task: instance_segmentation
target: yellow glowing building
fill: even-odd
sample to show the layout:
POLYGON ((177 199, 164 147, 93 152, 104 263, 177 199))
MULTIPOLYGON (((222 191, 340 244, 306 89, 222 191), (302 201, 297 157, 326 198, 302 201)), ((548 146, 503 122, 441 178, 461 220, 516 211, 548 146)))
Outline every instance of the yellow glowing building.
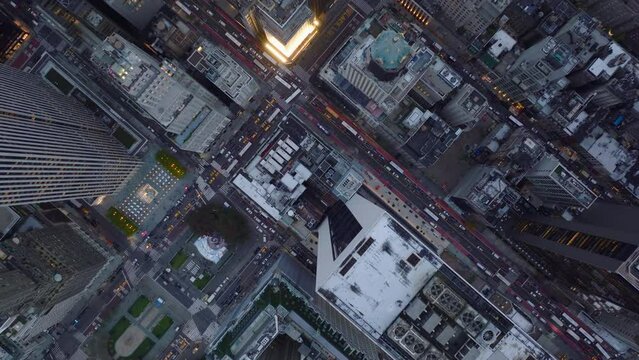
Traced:
POLYGON ((267 52, 279 61, 285 64, 291 63, 308 45, 316 34, 320 23, 320 17, 325 8, 329 6, 332 1, 294 0, 253 0, 246 8, 246 20, 256 36, 262 41, 267 52))

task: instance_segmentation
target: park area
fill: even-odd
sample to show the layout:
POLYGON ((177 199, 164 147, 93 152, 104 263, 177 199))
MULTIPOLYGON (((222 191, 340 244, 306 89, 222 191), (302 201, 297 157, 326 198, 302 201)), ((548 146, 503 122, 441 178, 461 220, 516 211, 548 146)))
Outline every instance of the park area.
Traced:
POLYGON ((166 315, 153 327, 152 332, 158 339, 162 337, 169 329, 173 323, 173 319, 166 315))
POLYGON ((106 215, 110 222, 112 223, 119 229, 127 236, 131 236, 138 230, 138 226, 127 216, 121 211, 114 207, 108 208, 108 210, 106 215))
POLYGON ((203 290, 211 279, 212 277, 209 273, 205 272, 193 281, 194 286, 200 290, 203 290))
POLYGON ((123 317, 116 323, 110 331, 109 334, 110 335, 108 344, 110 353, 119 359, 134 360, 142 359, 151 349, 154 345, 153 341, 145 336, 143 331, 136 325, 131 325, 130 321, 123 317))
POLYGON ((178 179, 182 179, 186 174, 186 168, 179 162, 177 158, 172 155, 165 150, 159 150, 156 155, 156 161, 164 168, 173 176, 178 179))
POLYGON ((140 316, 149 304, 150 300, 146 297, 142 295, 136 299, 136 300, 129 309, 128 311, 132 316, 136 317, 136 318, 140 316))
POLYGON ((182 267, 188 258, 188 254, 182 249, 171 259, 170 263, 171 269, 172 267, 175 271, 182 267))

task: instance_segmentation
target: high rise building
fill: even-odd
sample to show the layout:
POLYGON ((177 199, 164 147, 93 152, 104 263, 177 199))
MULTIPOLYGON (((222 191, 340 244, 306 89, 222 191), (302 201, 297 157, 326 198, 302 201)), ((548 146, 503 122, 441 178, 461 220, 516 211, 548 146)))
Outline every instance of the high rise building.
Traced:
POLYGON ((450 125, 455 127, 470 128, 476 124, 484 113, 488 105, 486 97, 469 84, 464 84, 459 90, 443 108, 441 111, 441 115, 450 125))
POLYGON ((619 34, 638 29, 639 27, 639 0, 608 0, 604 1, 598 0, 573 0, 577 5, 581 7, 591 15, 597 18, 605 26, 610 28, 613 34, 619 34))
MULTIPOLYGON (((550 355, 538 344, 517 327, 492 304, 449 267, 427 246, 381 208, 357 194, 346 203, 339 202, 330 209, 324 222, 320 225, 316 282, 316 290, 320 297, 347 320, 334 325, 343 334, 347 334, 339 326, 354 326, 367 336, 378 348, 360 349, 370 359, 529 359, 551 359, 550 355)), ((356 346, 357 342, 351 341, 351 346, 356 346)))
POLYGON ((311 41, 316 34, 320 25, 320 19, 323 14, 331 5, 333 1, 325 0, 240 0, 245 21, 249 28, 264 45, 267 51, 279 61, 285 63, 290 63, 298 56, 311 41))
POLYGON ((25 24, 9 15, 0 7, 0 64, 14 57, 15 54, 30 37, 29 31, 25 24))
MULTIPOLYGON (((419 33, 408 23, 399 21, 389 11, 383 10, 363 23, 356 32, 322 69, 319 77, 329 84, 348 101, 362 112, 369 120, 380 121, 397 110, 398 106, 415 86, 434 60, 434 54, 419 37, 419 33)), ((460 82, 454 75, 440 68, 439 76, 443 77, 449 91, 460 82)), ((427 98, 431 94, 424 94, 427 98)))
POLYGON ((533 247, 574 260, 578 263, 585 264, 618 275, 634 288, 639 291, 639 241, 636 235, 639 230, 637 223, 639 213, 638 208, 629 206, 619 205, 599 201, 589 209, 578 215, 569 221, 563 218, 535 215, 516 221, 511 231, 513 239, 520 241, 533 247))
POLYGON ((33 308, 37 311, 45 312, 55 305, 83 291, 103 267, 109 257, 108 253, 74 223, 65 223, 16 234, 14 238, 3 242, 0 254, 2 258, 0 273, 0 312, 5 314, 33 308))
POLYGON ((548 36, 522 52, 517 59, 503 76, 495 81, 493 89, 502 100, 510 102, 522 102, 526 100, 531 104, 535 105, 539 99, 551 98, 569 83, 565 77, 577 67, 585 65, 598 50, 608 45, 609 39, 596 30, 597 22, 585 13, 579 13, 568 21, 554 36, 548 36))
POLYGON ((489 25, 494 22, 497 18, 506 8, 510 4, 510 0, 439 0, 438 3, 442 10, 453 22, 454 28, 461 28, 472 37, 476 36, 484 32, 489 25))
POLYGON ((201 40, 199 44, 187 60, 189 64, 202 73, 217 87, 239 105, 246 108, 259 89, 258 85, 254 78, 223 49, 205 40, 201 40))
POLYGON ((576 175, 569 170, 555 157, 551 155, 546 155, 526 174, 526 178, 532 185, 532 192, 544 201, 544 203, 550 206, 566 207, 587 208, 593 204, 597 197, 576 175))
POLYGON ((107 73, 126 95, 132 99, 139 108, 141 113, 158 122, 173 136, 173 140, 180 149, 201 153, 205 151, 231 121, 225 115, 228 109, 212 94, 180 68, 166 61, 161 63, 119 35, 114 33, 105 39, 101 46, 92 53, 92 60, 107 73))
POLYGON ((521 196, 513 189, 510 186, 501 172, 495 168, 486 166, 477 166, 468 171, 450 194, 451 200, 457 204, 463 210, 468 212, 473 211, 489 219, 503 216, 518 202, 521 196))
POLYGON ((4 65, 0 65, 0 206, 15 205, 93 197, 110 194, 117 192, 139 165, 139 161, 128 155, 124 147, 109 134, 109 130, 80 103, 57 92, 35 75, 22 72, 4 65))

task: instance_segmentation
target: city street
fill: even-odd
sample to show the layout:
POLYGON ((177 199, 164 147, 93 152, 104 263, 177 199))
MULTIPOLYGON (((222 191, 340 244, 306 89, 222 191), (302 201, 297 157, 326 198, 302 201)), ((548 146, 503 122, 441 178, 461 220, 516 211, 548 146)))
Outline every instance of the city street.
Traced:
MULTIPOLYGON (((101 237, 121 255, 122 263, 109 279, 100 286, 97 294, 84 303, 77 304, 56 327, 52 328, 51 336, 55 338, 55 355, 48 355, 52 359, 71 358, 72 354, 84 351, 93 345, 90 340, 104 335, 104 342, 113 340, 108 333, 115 327, 111 322, 117 321, 123 311, 126 316, 134 296, 126 296, 132 292, 137 299, 140 288, 154 288, 153 301, 158 308, 166 302, 166 307, 180 307, 183 316, 178 324, 169 324, 173 332, 159 341, 164 333, 152 338, 157 344, 151 357, 168 360, 179 359, 204 358, 211 341, 236 320, 258 284, 265 282, 264 274, 270 274, 274 265, 281 256, 288 254, 313 273, 317 271, 317 255, 304 245, 311 241, 317 246, 317 225, 325 219, 327 208, 331 207, 340 194, 343 200, 347 191, 330 189, 344 178, 358 186, 363 182, 361 193, 373 200, 396 218, 430 248, 469 273, 461 275, 486 297, 503 297, 498 308, 505 312, 517 308, 533 323, 529 335, 542 333, 552 339, 559 339, 575 352, 592 359, 599 359, 607 352, 613 359, 618 355, 612 345, 604 340, 572 311, 567 308, 549 290, 544 289, 542 276, 523 269, 521 263, 507 257, 505 247, 514 242, 509 239, 495 239, 488 230, 483 234, 475 224, 457 211, 457 207, 446 202, 444 192, 430 180, 415 175, 397 159, 403 155, 394 155, 396 151, 378 136, 388 128, 382 123, 379 131, 374 129, 381 124, 365 123, 365 117, 355 114, 346 94, 336 94, 317 75, 329 59, 336 54, 364 23, 372 36, 367 38, 368 46, 379 43, 374 38, 394 25, 393 42, 400 42, 411 57, 420 49, 412 44, 426 44, 463 79, 463 83, 472 85, 487 98, 488 116, 497 123, 514 123, 537 134, 544 143, 554 138, 535 126, 535 120, 524 113, 516 118, 522 120, 509 120, 509 105, 493 93, 492 80, 484 76, 488 71, 471 56, 465 43, 443 16, 420 22, 410 23, 411 16, 404 2, 379 2, 389 6, 386 18, 398 17, 390 23, 369 17, 378 2, 338 0, 326 12, 317 10, 318 16, 302 18, 301 24, 305 24, 314 38, 300 39, 300 55, 290 64, 286 65, 275 61, 286 57, 271 55, 265 49, 272 44, 262 44, 262 39, 268 39, 262 27, 251 23, 252 32, 236 18, 228 15, 216 1, 200 0, 167 0, 166 5, 153 21, 166 16, 166 24, 146 26, 144 36, 132 43, 147 45, 145 51, 157 61, 167 59, 182 67, 183 58, 170 59, 161 48, 171 41, 188 43, 185 53, 193 50, 191 46, 198 43, 198 38, 204 38, 223 49, 254 78, 258 91, 252 92, 243 105, 229 104, 231 97, 229 93, 226 113, 230 123, 222 132, 202 153, 183 151, 173 142, 175 134, 167 132, 173 124, 184 123, 178 132, 187 139, 201 141, 194 134, 205 137, 213 132, 198 135, 194 129, 202 129, 201 124, 209 122, 210 107, 205 111, 203 105, 196 108, 194 99, 199 96, 182 84, 180 88, 163 88, 165 82, 170 84, 175 74, 165 62, 158 70, 148 65, 140 71, 143 79, 157 73, 159 79, 143 97, 135 91, 149 84, 136 83, 123 85, 130 73, 139 70, 132 65, 143 57, 140 52, 127 54, 128 58, 99 69, 95 56, 88 56, 105 38, 96 24, 84 24, 85 19, 63 26, 52 21, 55 14, 48 14, 46 18, 38 18, 44 25, 37 25, 39 29, 60 37, 58 45, 43 44, 39 54, 46 50, 48 54, 42 57, 34 56, 21 64, 37 73, 44 62, 50 60, 62 67, 70 69, 66 75, 83 84, 84 96, 99 99, 101 107, 108 107, 113 114, 106 114, 112 117, 111 123, 126 124, 138 139, 136 145, 126 155, 126 149, 122 150, 124 155, 145 160, 146 168, 139 164, 125 182, 131 188, 117 193, 112 189, 102 204, 106 208, 117 205, 131 212, 119 218, 123 222, 130 220, 131 224, 123 226, 135 234, 127 237, 104 216, 104 209, 83 202, 72 209, 74 215, 81 216, 99 232, 101 237), (303 161, 293 155, 298 149, 285 151, 280 160, 272 159, 279 168, 272 167, 269 174, 254 166, 277 146, 276 141, 280 135, 291 136, 281 124, 297 123, 295 119, 301 123, 298 129, 303 128, 317 137, 322 152, 337 154, 327 166, 336 176, 326 175, 330 183, 319 186, 311 181, 319 177, 316 167, 306 166, 306 161, 311 164, 310 156, 306 153, 303 161), (223 233, 221 225, 213 230, 201 231, 187 218, 197 209, 209 205, 217 205, 204 208, 207 221, 220 220, 226 212, 237 216, 226 222, 226 226, 234 221, 244 220, 247 235, 233 243, 230 237, 218 242, 216 236, 223 233), (163 104, 157 115, 150 115, 153 111, 143 107, 155 101, 155 91, 175 94, 180 103, 166 112, 163 104), (165 165, 154 158, 161 148, 180 162, 184 169, 179 169, 179 176, 173 173, 180 164, 165 165), (178 25, 173 27, 170 40, 158 37, 159 28, 173 22, 178 25), (316 195, 309 190, 327 190, 305 203, 300 200, 302 193, 316 195), (162 195, 146 201, 143 195, 148 188, 161 191, 162 195), (339 172, 338 163, 354 173, 361 172, 350 178, 337 176, 347 172, 339 172), (416 32, 410 32, 405 24, 410 24, 416 28, 416 32), (77 45, 69 39, 77 35, 77 45), (211 237, 200 237, 195 234, 211 235, 211 237), (404 31, 412 36, 404 39, 404 31), (233 180, 238 178, 246 182, 237 181, 234 186, 233 180), (226 252, 217 251, 226 245, 226 252), (288 183, 282 178, 286 171, 288 183), (113 80, 104 74, 105 68, 113 80), (243 180, 237 174, 247 175, 243 180), (305 166, 292 167, 297 163, 305 166)), ((365 58, 366 63, 340 65, 340 70, 336 72, 337 81, 347 80, 361 93, 353 92, 364 97, 361 104, 373 99, 367 106, 371 108, 383 103, 368 96, 362 88, 367 85, 369 93, 374 86, 379 98, 391 92, 378 84, 387 85, 405 74, 417 74, 421 77, 424 72, 413 71, 412 65, 407 65, 409 57, 404 54, 401 61, 396 60, 391 72, 382 66, 382 70, 376 69, 385 61, 383 56, 373 56, 373 50, 361 47, 357 56, 365 58), (378 80, 369 77, 356 87, 347 72, 370 71, 378 80)), ((406 84, 413 86, 420 79, 406 75, 403 85, 407 90, 397 102, 407 107, 410 102, 406 84)), ((299 136, 305 140, 294 142, 291 147, 307 150, 315 146, 307 140, 313 137, 299 136)), ((234 77, 248 79, 236 68, 224 75, 216 74, 231 83, 234 77)), ((113 45, 105 59, 122 50, 123 44, 113 45)), ((437 15, 439 5, 426 4, 427 10, 437 15)), ((343 277, 368 248, 369 244, 342 274, 343 277)), ((97 9, 92 20, 105 27, 112 26, 97 20, 97 9)), ((188 71, 193 73, 203 70, 192 64, 188 71)), ((337 58, 351 59, 344 50, 337 58)), ((439 112, 443 102, 429 109, 439 112)), ((387 322, 380 333, 390 333, 387 322)), ((554 145, 548 154, 560 154, 554 145)), ((601 182, 600 187, 611 186, 612 182, 601 182)), ((413 266, 419 262, 420 256, 408 254, 417 258, 413 266)), ((392 84, 394 93, 402 92, 392 84)), ((430 63, 423 61, 420 66, 424 68, 430 63)), ((198 81, 205 79, 205 75, 199 74, 198 81)), ((296 56, 296 50, 291 50, 291 57, 296 56)), ((114 31, 119 31, 119 26, 113 25, 114 31)), ((338 257, 333 248, 334 261, 338 257)), ((129 20, 125 17, 114 22, 129 20)), ((392 46, 383 44, 389 48, 398 50, 392 46)), ((165 103, 171 103, 167 99, 162 98, 165 103)), ((322 177, 329 171, 322 171, 322 177)), ((329 230, 333 238, 333 228, 329 230)), ((384 103, 390 107, 390 101, 384 103)))

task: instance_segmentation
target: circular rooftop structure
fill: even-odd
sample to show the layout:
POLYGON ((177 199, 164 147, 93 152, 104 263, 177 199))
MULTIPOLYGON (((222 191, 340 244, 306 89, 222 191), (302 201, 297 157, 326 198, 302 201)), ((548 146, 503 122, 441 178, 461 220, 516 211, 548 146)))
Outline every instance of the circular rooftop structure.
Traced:
POLYGON ((374 42, 370 45, 370 53, 372 61, 374 62, 381 71, 392 74, 399 72, 404 66, 410 58, 412 51, 411 47, 406 41, 403 36, 395 31, 387 29, 380 33, 374 42))

